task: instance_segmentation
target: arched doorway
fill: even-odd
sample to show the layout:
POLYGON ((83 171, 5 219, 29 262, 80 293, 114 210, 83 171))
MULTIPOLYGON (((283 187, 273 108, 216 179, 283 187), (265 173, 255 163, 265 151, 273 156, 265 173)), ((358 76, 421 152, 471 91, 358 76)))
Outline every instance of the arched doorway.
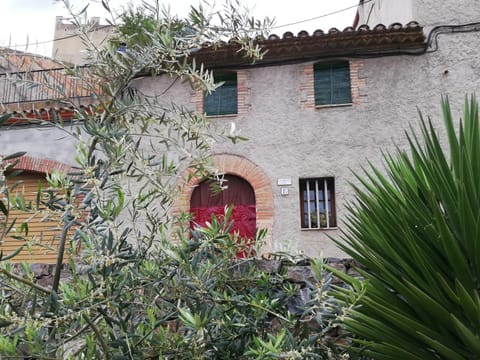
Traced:
MULTIPOLYGON (((214 154, 212 158, 217 169, 224 174, 229 174, 238 176, 245 180, 252 186, 255 195, 256 227, 267 231, 261 247, 261 253, 267 254, 273 249, 272 238, 274 218, 273 193, 271 186, 271 180, 260 167, 248 159, 244 157, 232 154, 214 154)), ((190 202, 193 192, 201 182, 201 179, 189 176, 191 170, 187 170, 184 174, 183 180, 189 178, 188 183, 181 183, 182 190, 175 203, 172 212, 177 215, 191 210, 191 206, 190 202)))
MULTIPOLYGON (((219 217, 224 216, 225 207, 233 205, 232 215, 231 219, 233 222, 231 232, 235 232, 249 245, 254 238, 256 231, 256 215, 255 192, 251 185, 244 179, 235 175, 228 174, 224 176, 225 183, 221 184, 227 187, 222 191, 218 192, 212 192, 211 181, 203 181, 193 190, 190 202, 190 210, 194 215, 192 223, 193 226, 202 226, 211 219, 212 213, 219 217)), ((246 251, 242 251, 237 254, 238 257, 246 257, 246 251)))

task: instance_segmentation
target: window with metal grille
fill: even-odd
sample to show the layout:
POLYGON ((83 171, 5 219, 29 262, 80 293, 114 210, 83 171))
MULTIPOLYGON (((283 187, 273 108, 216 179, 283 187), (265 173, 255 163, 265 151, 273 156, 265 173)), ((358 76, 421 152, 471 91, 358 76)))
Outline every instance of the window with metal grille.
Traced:
POLYGON ((319 106, 323 105, 342 104, 350 104, 352 101, 351 92, 350 73, 349 62, 340 62, 342 63, 324 64, 318 64, 314 65, 314 83, 315 105, 319 106))
POLYGON ((324 178, 318 178, 300 179, 300 196, 301 218, 301 227, 307 229, 319 229, 336 227, 335 200, 334 177, 326 177, 324 178))
POLYGON ((237 114, 237 92, 237 73, 229 73, 227 74, 215 75, 215 83, 224 83, 210 94, 205 95, 204 100, 204 111, 209 116, 237 114))

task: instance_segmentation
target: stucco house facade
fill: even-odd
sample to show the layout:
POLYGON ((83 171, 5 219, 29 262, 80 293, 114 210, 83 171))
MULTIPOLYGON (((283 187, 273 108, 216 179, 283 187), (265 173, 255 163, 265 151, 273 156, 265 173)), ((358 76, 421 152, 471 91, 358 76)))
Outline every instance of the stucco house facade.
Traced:
MULTIPOLYGON (((218 144, 214 156, 220 169, 247 180, 254 190, 257 210, 257 226, 269 229, 266 251, 302 251, 310 255, 342 256, 330 238, 338 239, 347 214, 345 204, 354 197, 350 182, 356 183, 352 171, 358 172, 370 162, 381 167, 381 152, 406 147, 405 129, 418 124, 418 110, 431 118, 441 131, 440 99, 442 95, 448 95, 459 118, 465 95, 480 91, 479 37, 480 5, 477 1, 463 1, 461 7, 454 1, 437 2, 412 0, 403 2, 387 1, 360 2, 355 28, 324 32, 272 35, 260 45, 268 51, 263 61, 251 66, 227 46, 214 52, 204 49, 197 57, 197 62, 202 61, 229 87, 236 89, 237 104, 232 109, 227 106, 219 111, 205 95, 180 86, 173 90, 172 98, 181 99, 193 109, 211 114, 212 120, 221 126, 230 126, 232 120, 249 141, 239 144, 218 144), (403 24, 391 21, 398 13, 403 24)), ((169 85, 157 78, 139 80, 136 86, 151 94, 160 93, 169 85)), ((184 193, 183 206, 187 210, 194 189, 184 193)), ((228 88, 224 95, 228 103, 228 88)))
MULTIPOLYGON (((206 47, 195 54, 197 63, 203 62, 224 85, 210 96, 179 82, 172 85, 171 80, 160 76, 138 79, 132 85, 147 94, 160 94, 169 89, 164 101, 173 100, 193 110, 204 112, 220 127, 230 127, 233 121, 241 135, 250 140, 236 144, 222 143, 215 146, 213 156, 218 168, 240 183, 239 191, 247 193, 240 202, 250 210, 247 221, 269 231, 264 252, 284 251, 305 253, 310 256, 343 257, 331 238, 338 238, 347 218, 346 203, 354 198, 351 183, 357 182, 351 171, 358 172, 370 162, 381 167, 382 152, 407 147, 404 131, 411 125, 415 128, 418 122, 418 109, 441 128, 440 97, 447 94, 459 118, 465 95, 480 91, 480 3, 476 0, 463 0, 461 6, 456 1, 408 0, 400 2, 392 0, 360 1, 354 26, 343 30, 334 29, 324 32, 272 35, 258 44, 267 51, 264 59, 252 65, 241 56, 233 45, 226 45, 216 50, 206 47)), ((198 178, 189 185, 177 202, 177 210, 189 210, 216 206, 195 192, 203 186, 198 178)), ((1 154, 21 148, 22 142, 17 142, 22 130, 2 129, 0 133, 1 154)), ((72 165, 73 154, 70 149, 59 156, 58 151, 33 150, 36 157, 56 160, 72 165)))

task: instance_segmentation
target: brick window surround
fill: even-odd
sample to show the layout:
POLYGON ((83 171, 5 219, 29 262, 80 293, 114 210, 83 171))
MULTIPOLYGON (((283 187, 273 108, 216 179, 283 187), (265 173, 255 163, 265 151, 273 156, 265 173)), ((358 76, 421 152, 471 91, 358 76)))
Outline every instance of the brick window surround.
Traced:
MULTIPOLYGON (((237 78, 237 113, 228 115, 217 115, 213 117, 232 116, 247 114, 249 111, 251 106, 249 102, 250 90, 249 86, 248 81, 250 74, 249 70, 236 70, 237 78)), ((200 113, 204 113, 204 91, 196 89, 191 93, 191 100, 195 106, 195 110, 200 113)))
MULTIPOLYGON (((332 107, 340 106, 335 104, 316 106, 315 104, 314 81, 314 67, 315 63, 310 63, 308 64, 302 65, 300 77, 301 76, 300 90, 301 94, 301 104, 304 109, 309 109, 332 107)), ((349 60, 350 68, 350 80, 352 101, 351 105, 355 106, 363 104, 367 102, 367 96, 364 91, 366 84, 366 79, 363 75, 364 60, 349 60)), ((343 103, 341 106, 345 106, 343 103)))
MULTIPOLYGON (((218 170, 226 174, 230 174, 238 176, 246 180, 252 186, 255 195, 256 213, 256 228, 268 230, 264 245, 262 248, 262 253, 267 253, 271 251, 272 247, 272 233, 274 217, 273 194, 270 181, 261 168, 249 160, 241 156, 229 154, 218 154, 213 156, 214 163, 218 170)), ((174 206, 174 213, 186 212, 190 211, 190 200, 195 186, 199 184, 202 179, 198 178, 193 178, 183 189, 174 206)))
POLYGON ((222 83, 224 84, 217 88, 212 93, 204 95, 203 105, 205 109, 203 109, 207 116, 235 115, 238 111, 238 89, 237 76, 236 72, 229 72, 227 73, 215 74, 215 83, 222 83))

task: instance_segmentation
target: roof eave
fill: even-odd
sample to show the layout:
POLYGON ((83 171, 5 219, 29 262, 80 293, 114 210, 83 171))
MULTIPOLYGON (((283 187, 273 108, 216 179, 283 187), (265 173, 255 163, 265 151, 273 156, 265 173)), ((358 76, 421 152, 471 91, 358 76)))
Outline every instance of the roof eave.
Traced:
POLYGON ((304 60, 318 60, 337 57, 380 56, 405 53, 422 53, 426 46, 423 28, 412 22, 403 27, 399 24, 393 24, 388 28, 381 24, 372 29, 364 25, 355 30, 349 27, 342 32, 332 28, 327 34, 317 30, 312 36, 305 32, 300 32, 298 36, 288 33, 284 34, 283 38, 273 35, 267 39, 256 42, 264 52, 263 58, 253 63, 241 50, 240 46, 233 42, 217 47, 204 47, 195 53, 194 57, 197 64, 201 63, 208 68, 256 66, 261 66, 286 63, 304 60))

